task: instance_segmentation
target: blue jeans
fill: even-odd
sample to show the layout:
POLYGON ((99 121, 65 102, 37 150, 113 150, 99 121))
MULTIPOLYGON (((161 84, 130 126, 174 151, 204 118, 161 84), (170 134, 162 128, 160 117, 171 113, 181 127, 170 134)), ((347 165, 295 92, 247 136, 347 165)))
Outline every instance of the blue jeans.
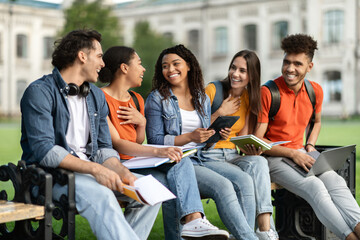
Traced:
POLYGON ((255 192, 256 208, 256 216, 263 213, 271 213, 272 215, 273 209, 271 197, 271 181, 269 171, 269 169, 266 158, 259 156, 250 155, 244 156, 239 156, 237 153, 237 157, 230 161, 232 163, 236 165, 251 176, 253 183, 255 192))
MULTIPOLYGON (((98 183, 92 175, 75 173, 75 195, 76 207, 80 215, 87 219, 94 234, 96 235, 97 239, 110 240, 130 240, 147 239, 158 213, 160 205, 152 206, 143 205, 121 194, 116 199, 114 192, 108 188, 98 183), (122 210, 118 203, 117 199, 129 202, 123 215, 122 210)), ((54 199, 59 199, 61 195, 67 193, 67 186, 62 186, 55 184, 53 191, 54 199)))
POLYGON ((192 213, 199 212, 204 215, 203 208, 196 179, 194 168, 190 158, 186 157, 176 164, 163 164, 155 168, 141 169, 131 170, 144 175, 151 174, 163 184, 178 197, 176 199, 167 201, 162 203, 163 216, 165 239, 180 239, 181 226, 180 223, 184 223, 184 217, 192 213))
POLYGON ((257 238, 254 232, 255 218, 255 198, 253 182, 250 176, 235 165, 225 162, 223 156, 220 162, 217 155, 207 155, 207 151, 201 151, 199 158, 202 159, 201 165, 196 165, 194 166, 201 196, 207 198, 211 198, 215 201, 219 215, 224 224, 237 239, 257 239, 257 238))
POLYGON ((309 203, 318 218, 324 225, 326 227, 341 239, 344 239, 353 231, 355 227, 360 221, 360 208, 346 184, 345 180, 334 171, 329 171, 317 176, 304 177, 291 167, 282 161, 282 157, 267 157, 272 181, 276 182, 291 192, 301 197, 309 203))
POLYGON ((202 156, 209 158, 215 161, 226 162, 224 161, 237 165, 243 171, 250 175, 252 179, 252 184, 254 187, 256 206, 256 216, 263 213, 273 213, 273 208, 271 198, 271 182, 270 177, 269 170, 266 158, 260 156, 248 155, 240 157, 236 149, 228 149, 224 148, 222 149, 210 149, 206 151, 202 151, 202 156))

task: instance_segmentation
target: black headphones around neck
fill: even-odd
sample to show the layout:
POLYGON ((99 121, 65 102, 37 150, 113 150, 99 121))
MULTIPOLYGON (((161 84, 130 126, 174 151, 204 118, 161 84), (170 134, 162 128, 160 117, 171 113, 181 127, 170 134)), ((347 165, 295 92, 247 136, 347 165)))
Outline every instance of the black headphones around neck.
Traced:
POLYGON ((88 82, 84 82, 80 87, 77 85, 73 83, 70 83, 68 84, 69 88, 68 95, 72 96, 76 96, 79 95, 83 97, 85 97, 89 94, 90 90, 90 86, 88 82))

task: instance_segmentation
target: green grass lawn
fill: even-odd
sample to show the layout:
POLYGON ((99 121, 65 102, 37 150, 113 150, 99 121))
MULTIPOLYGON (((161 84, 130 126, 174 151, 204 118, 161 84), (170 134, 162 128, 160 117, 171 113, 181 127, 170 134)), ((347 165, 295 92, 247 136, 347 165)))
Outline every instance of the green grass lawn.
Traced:
MULTIPOLYGON (((356 119, 345 121, 335 120, 323 120, 322 130, 317 143, 320 145, 332 145, 337 146, 353 144, 357 144, 357 161, 356 172, 358 173, 356 177, 356 198, 358 203, 360 203, 360 156, 359 152, 360 148, 360 119, 356 119)), ((0 123, 0 165, 10 162, 16 163, 21 157, 20 138, 20 122, 8 122, 6 123, 0 123)), ((76 216, 76 239, 85 240, 96 239, 93 235, 87 221, 80 216, 76 216)), ((213 224, 221 228, 225 228, 218 216, 215 204, 211 199, 208 204, 207 200, 203 200, 204 209, 207 217, 213 224)), ((149 238, 148 239, 153 240, 164 239, 162 223, 162 215, 160 211, 149 238)), ((2 183, 0 189, 9 189, 11 184, 2 183)))

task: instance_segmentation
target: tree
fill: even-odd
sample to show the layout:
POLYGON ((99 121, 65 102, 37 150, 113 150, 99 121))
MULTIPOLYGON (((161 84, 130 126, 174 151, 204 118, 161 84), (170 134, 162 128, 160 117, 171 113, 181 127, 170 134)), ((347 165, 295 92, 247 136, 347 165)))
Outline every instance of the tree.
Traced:
POLYGON ((87 2, 87 0, 75 0, 69 8, 64 10, 65 20, 65 24, 60 34, 63 36, 69 32, 76 29, 84 29, 84 28, 96 30, 102 34, 102 43, 103 51, 107 50, 110 47, 116 45, 121 45, 122 43, 121 37, 120 33, 121 31, 118 18, 113 14, 111 7, 102 5, 103 0, 96 0, 91 2, 87 2))
POLYGON ((166 48, 174 45, 172 39, 164 36, 156 32, 151 29, 149 23, 145 21, 141 21, 136 24, 135 29, 135 36, 133 46, 136 51, 139 55, 142 61, 142 64, 146 69, 141 87, 136 88, 136 92, 140 93, 144 98, 148 95, 151 90, 152 83, 152 79, 154 74, 155 66, 156 61, 161 51, 166 48))

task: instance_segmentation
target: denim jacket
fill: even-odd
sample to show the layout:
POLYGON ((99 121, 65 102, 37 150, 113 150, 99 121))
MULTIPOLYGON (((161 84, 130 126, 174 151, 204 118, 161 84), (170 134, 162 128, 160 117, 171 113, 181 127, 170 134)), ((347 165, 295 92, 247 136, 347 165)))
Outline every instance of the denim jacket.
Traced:
MULTIPOLYGON (((21 146, 23 150, 22 159, 26 161, 28 164, 37 162, 44 166, 51 167, 57 167, 60 163, 69 153, 77 157, 75 152, 68 146, 66 139, 66 134, 70 118, 69 112, 67 107, 68 103, 67 96, 69 88, 67 84, 62 78, 57 68, 54 68, 52 74, 46 75, 30 84, 24 93, 20 104, 22 115, 21 130, 22 134, 21 139, 21 146)), ((101 164, 110 157, 115 157, 119 159, 118 153, 112 147, 112 143, 106 118, 108 114, 108 109, 104 95, 102 91, 94 85, 90 84, 90 92, 86 98, 87 108, 90 124, 90 136, 88 145, 86 147, 86 154, 90 160, 101 164)))
MULTIPOLYGON (((170 89, 171 94, 169 98, 165 100, 164 99, 157 90, 150 93, 146 100, 145 107, 145 114, 147 121, 146 128, 147 140, 149 144, 170 145, 174 145, 175 139, 176 136, 181 135, 182 129, 182 124, 180 110, 177 98, 170 89)), ((211 109, 210 101, 207 95, 206 96, 204 107, 205 116, 198 113, 202 124, 203 129, 210 127, 211 109)), ((206 144, 202 144, 203 146, 206 144)))

